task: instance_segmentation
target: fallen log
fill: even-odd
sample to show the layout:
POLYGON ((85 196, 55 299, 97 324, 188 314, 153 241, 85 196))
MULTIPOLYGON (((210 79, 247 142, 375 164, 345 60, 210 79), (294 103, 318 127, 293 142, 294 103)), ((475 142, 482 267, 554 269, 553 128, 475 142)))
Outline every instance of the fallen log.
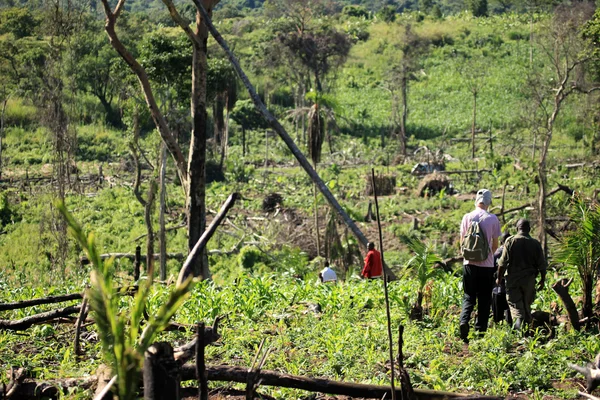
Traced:
MULTIPOLYGON (((256 378, 264 386, 273 386, 298 389, 314 392, 365 398, 391 398, 391 391, 390 386, 361 384, 332 381, 327 379, 296 376, 268 370, 261 370, 256 378)), ((248 368, 222 365, 218 366, 207 366, 208 380, 213 381, 221 381, 247 383, 248 368)), ((423 389, 415 389, 415 396, 417 400, 440 400, 467 396, 463 394, 423 389)), ((192 364, 187 364, 181 368, 181 381, 196 380, 196 367, 192 364)), ((498 397, 478 397, 476 398, 498 399, 498 397)), ((399 397, 401 393, 399 388, 395 391, 399 397)), ((472 399, 477 397, 468 397, 472 399)))
POLYGON ((77 305, 63 308, 33 315, 17 320, 0 320, 0 330, 25 330, 33 325, 47 322, 57 318, 72 315, 80 312, 81 306, 77 305))
POLYGON ((74 294, 70 294, 54 296, 50 296, 45 298, 41 298, 14 302, 8 303, 0 303, 0 311, 13 310, 31 307, 34 306, 46 304, 51 304, 73 300, 79 300, 83 298, 83 293, 76 293, 74 294))
MULTIPOLYGON (((112 258, 117 259, 126 259, 134 261, 135 257, 135 253, 106 253, 99 256, 101 260, 107 260, 112 258)), ((175 259, 179 261, 183 261, 186 257, 186 255, 182 253, 167 253, 167 258, 175 259)), ((80 256, 80 262, 81 266, 89 264, 89 259, 85 256, 80 256)), ((158 254, 153 254, 153 259, 158 260, 160 255, 158 254)), ((146 259, 146 255, 141 255, 141 259, 144 263, 146 259)))
MULTIPOLYGON (((55 380, 43 382, 37 381, 33 379, 26 379, 22 381, 14 388, 10 398, 23 400, 34 399, 40 399, 44 398, 55 399, 61 398, 75 388, 83 390, 91 389, 97 384, 98 378, 94 376, 87 378, 72 378, 55 380)), ((4 399, 8 397, 4 387, 0 384, 0 398, 4 399)))
MULTIPOLYGON (((83 299, 83 293, 74 293, 72 294, 60 295, 20 301, 8 303, 0 303, 0 311, 15 310, 45 304, 51 304, 75 300, 83 299)), ((138 288, 137 286, 129 286, 116 289, 118 293, 124 295, 132 295, 136 293, 138 288)))

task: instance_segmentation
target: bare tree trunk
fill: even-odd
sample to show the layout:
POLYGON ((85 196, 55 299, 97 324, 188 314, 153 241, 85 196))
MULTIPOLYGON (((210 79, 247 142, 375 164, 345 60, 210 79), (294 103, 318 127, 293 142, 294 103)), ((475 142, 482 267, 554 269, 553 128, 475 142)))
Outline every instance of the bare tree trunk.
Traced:
POLYGON ((167 273, 166 266, 167 259, 166 238, 165 220, 166 204, 166 174, 167 152, 166 145, 165 147, 164 142, 161 146, 161 155, 160 178, 160 183, 159 228, 160 263, 160 279, 165 282, 167 273))
POLYGON ((4 132, 5 114, 7 106, 8 98, 8 97, 4 99, 2 106, 2 110, 0 113, 0 179, 2 175, 2 151, 4 132))
POLYGON ((146 269, 148 277, 153 276, 154 268, 153 264, 154 262, 154 233, 152 221, 152 211, 154 203, 156 191, 156 183, 153 179, 149 183, 147 197, 145 203, 145 222, 147 230, 146 245, 146 269))
MULTIPOLYGON (((207 124, 206 101, 207 42, 208 34, 206 26, 202 24, 202 15, 197 11, 196 16, 196 34, 203 46, 193 41, 192 84, 191 112, 193 123, 192 136, 188 164, 189 190, 189 197, 187 206, 188 222, 188 250, 191 251, 205 229, 206 225, 205 194, 206 133, 207 124)), ((205 252, 201 257, 197 257, 192 267, 195 276, 200 276, 204 279, 210 278, 207 262, 207 257, 205 252)))
MULTIPOLYGON (((227 44, 210 20, 205 10, 200 6, 199 8, 204 18, 203 20, 207 25, 212 35, 219 44, 224 50, 241 80, 244 84, 248 91, 252 100, 259 111, 288 147, 299 163, 313 181, 332 207, 352 232, 362 246, 366 248, 368 240, 338 202, 327 186, 319 176, 306 158, 283 127, 273 115, 268 111, 244 72, 241 68, 234 54, 232 53, 227 44)), ((395 274, 384 264, 385 273, 389 276, 391 280, 397 279, 395 274)), ((197 5, 199 0, 194 0, 197 5)))
POLYGON ((471 138, 472 156, 473 160, 475 157, 475 139, 476 123, 477 101, 477 91, 473 89, 473 114, 471 132, 471 138))
POLYGON ((406 72, 403 67, 403 72, 401 80, 401 88, 402 108, 402 112, 400 120, 400 136, 402 156, 407 157, 407 141, 406 124, 408 112, 407 95, 408 77, 406 76, 406 72))
POLYGON ((319 222, 318 207, 318 200, 317 189, 316 185, 313 185, 314 203, 314 214, 315 232, 317 255, 318 256, 320 256, 321 243, 320 242, 319 222))

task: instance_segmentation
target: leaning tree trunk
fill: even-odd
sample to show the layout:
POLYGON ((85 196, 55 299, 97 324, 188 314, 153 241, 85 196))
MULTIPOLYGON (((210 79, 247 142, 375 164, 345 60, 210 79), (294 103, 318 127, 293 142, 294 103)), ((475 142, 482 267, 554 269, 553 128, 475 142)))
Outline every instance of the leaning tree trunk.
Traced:
MULTIPOLYGON (((219 44, 224 50, 241 80, 247 89, 251 98, 258 110, 269 124, 277 133, 287 146, 314 183, 335 211, 352 232, 362 246, 366 248, 368 240, 355 223, 341 206, 331 192, 327 186, 312 167, 307 159, 294 142, 285 129, 273 115, 268 111, 244 72, 241 68, 238 61, 220 34, 211 22, 207 12, 201 7, 198 8, 203 15, 203 20, 207 25, 212 35, 219 44)), ((384 264, 385 273, 389 276, 391 280, 397 279, 394 273, 384 264)), ((195 0, 195 4, 199 1, 195 0)))

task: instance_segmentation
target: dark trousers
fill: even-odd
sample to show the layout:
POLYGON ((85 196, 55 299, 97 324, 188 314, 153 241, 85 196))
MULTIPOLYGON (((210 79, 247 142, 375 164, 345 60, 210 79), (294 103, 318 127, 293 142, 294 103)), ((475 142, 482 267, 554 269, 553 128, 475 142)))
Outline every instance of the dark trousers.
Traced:
POLYGON ((464 265, 463 270, 463 282, 464 294, 461 314, 460 315, 460 325, 468 325, 471 315, 477 302, 477 317, 475 323, 475 329, 483 333, 487 330, 490 311, 492 291, 494 286, 494 268, 471 265, 464 265))

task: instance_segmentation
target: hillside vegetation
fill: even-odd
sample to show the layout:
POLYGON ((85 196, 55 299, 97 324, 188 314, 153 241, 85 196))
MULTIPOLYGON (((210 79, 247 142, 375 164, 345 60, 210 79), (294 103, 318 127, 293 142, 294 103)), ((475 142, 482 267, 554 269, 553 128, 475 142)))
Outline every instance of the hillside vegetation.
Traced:
MULTIPOLYGON (((581 203, 594 214, 599 186, 599 10, 592 2, 538 3, 534 9, 518 2, 432 1, 317 2, 300 18, 286 0, 256 1, 223 1, 214 9, 214 21, 266 105, 313 164, 329 190, 368 239, 378 243, 378 227, 367 211, 375 204, 368 179, 372 170, 389 181, 389 191, 378 198, 386 262, 399 279, 389 283, 392 326, 405 325, 404 363, 415 387, 490 395, 535 398, 572 398, 583 387, 567 363, 585 364, 600 351, 595 313, 581 332, 571 328, 563 305, 550 286, 561 278, 574 278, 570 291, 584 317, 589 287, 596 286, 596 269, 591 286, 585 284, 581 266, 562 257, 568 236, 578 231, 573 219, 581 203), (461 267, 448 261, 458 255, 458 226, 463 214, 473 209, 474 192, 485 186, 494 193, 492 212, 501 213, 502 230, 512 232, 518 218, 530 218, 535 236, 546 238, 550 267, 546 288, 538 294, 533 309, 550 313, 555 321, 554 336, 541 329, 524 336, 502 323, 493 324, 484 338, 474 338, 467 352, 457 337, 462 294, 461 267), (410 172, 417 163, 442 164, 447 174, 425 177, 410 172), (410 243, 421 243, 433 256, 419 268, 411 261, 419 251, 410 243), (541 186, 546 193, 564 187, 548 196, 541 214, 538 195, 541 186), (428 179, 445 182, 441 190, 423 188, 428 179), (561 85, 563 66, 572 66, 566 85, 561 85), (477 16, 474 3, 487 3, 486 13, 477 16), (423 302, 422 318, 415 318, 416 303, 423 302), (555 109, 561 88, 569 92, 555 109)), ((92 232, 100 253, 147 253, 148 220, 153 226, 155 253, 159 253, 159 188, 152 203, 148 194, 159 187, 161 140, 135 76, 111 46, 105 31, 101 2, 91 8, 75 2, 29 2, 0 0, 0 303, 82 291, 93 283, 83 246, 72 237, 58 208, 61 200, 87 233, 92 232)), ((358 280, 365 252, 360 242, 324 199, 290 150, 258 113, 217 42, 208 38, 207 109, 206 220, 210 222, 231 192, 242 195, 207 246, 211 279, 197 282, 173 319, 190 327, 189 332, 165 332, 158 338, 180 344, 192 337, 195 323, 226 315, 219 347, 207 346, 207 362, 249 367, 263 336, 272 350, 263 369, 354 382, 387 384, 390 376, 383 283, 358 280), (317 274, 327 259, 342 279, 337 285, 317 285, 317 274)), ((190 115, 192 44, 170 17, 161 1, 129 1, 116 26, 121 40, 146 70, 161 112, 187 160, 194 122, 190 115)), ((23 366, 39 380, 92 374, 109 357, 90 327, 83 345, 84 359, 72 354, 71 326, 55 323, 0 335, 0 366, 23 366)), ((166 279, 153 285, 146 300, 150 316, 167 300, 188 251, 186 193, 173 156, 166 162, 166 247, 171 256, 166 264, 166 279)), ((132 258, 116 258, 110 273, 116 287, 135 283, 132 258)), ((305 398, 306 392, 262 387, 258 390, 278 398, 305 398)), ((174 1, 184 18, 195 16, 192 2, 174 1)), ((135 301, 124 297, 116 303, 124 316, 135 308, 135 301)), ((18 320, 32 310, 2 311, 2 320, 18 320)), ((91 393, 79 391, 64 398, 91 398, 91 393)), ((50 310, 53 306, 36 306, 35 313, 50 310)))

